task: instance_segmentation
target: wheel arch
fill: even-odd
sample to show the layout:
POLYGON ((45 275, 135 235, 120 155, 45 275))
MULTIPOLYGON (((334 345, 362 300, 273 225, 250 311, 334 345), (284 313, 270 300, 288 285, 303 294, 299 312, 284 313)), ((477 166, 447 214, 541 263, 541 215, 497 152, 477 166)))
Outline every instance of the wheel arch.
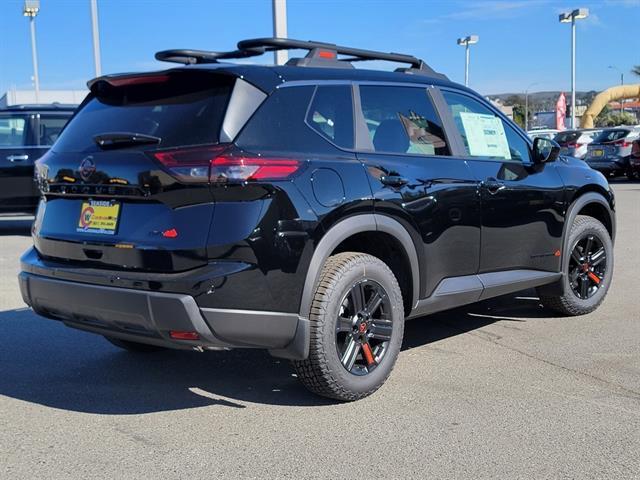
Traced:
POLYGON ((587 215, 597 219, 606 227, 611 237, 612 242, 615 242, 616 228, 616 221, 614 212, 608 200, 603 192, 590 190, 591 191, 578 192, 569 206, 566 213, 563 231, 563 252, 565 251, 571 226, 577 215, 587 215))
POLYGON ((346 240, 356 235, 368 232, 385 233, 393 237, 403 249, 411 270, 411 304, 412 308, 417 304, 420 285, 420 275, 417 250, 409 233, 403 225, 393 218, 378 214, 362 214, 345 218, 335 224, 322 236, 315 249, 306 274, 299 312, 300 318, 308 318, 314 291, 320 276, 322 268, 328 257, 346 240))

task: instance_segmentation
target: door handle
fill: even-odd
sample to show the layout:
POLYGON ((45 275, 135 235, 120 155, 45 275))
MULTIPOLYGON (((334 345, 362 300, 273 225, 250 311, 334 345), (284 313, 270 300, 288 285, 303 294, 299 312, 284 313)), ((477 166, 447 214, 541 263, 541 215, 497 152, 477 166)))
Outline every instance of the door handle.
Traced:
POLYGON ((23 154, 25 155, 10 155, 6 157, 7 160, 11 162, 19 162, 26 161, 29 159, 29 155, 23 154))
POLYGON ((405 185, 409 182, 407 179, 400 176, 394 175, 382 175, 379 179, 382 184, 386 186, 396 187, 400 187, 405 185))
POLYGON ((507 187, 505 185, 505 184, 499 181, 496 178, 492 177, 488 177, 483 183, 488 192, 493 195, 507 187))

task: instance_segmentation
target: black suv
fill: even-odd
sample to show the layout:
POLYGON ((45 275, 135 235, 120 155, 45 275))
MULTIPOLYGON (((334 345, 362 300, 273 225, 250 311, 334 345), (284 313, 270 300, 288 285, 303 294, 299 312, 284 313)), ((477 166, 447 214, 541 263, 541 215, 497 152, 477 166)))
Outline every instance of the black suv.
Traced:
POLYGON ((400 350, 406 319, 537 286, 542 303, 567 315, 591 313, 605 298, 613 273, 614 197, 604 177, 577 159, 558 157, 559 147, 548 139, 533 142, 479 94, 449 81, 415 57, 362 50, 321 43, 269 38, 241 41, 233 52, 165 51, 155 57, 187 65, 158 72, 97 77, 89 83, 91 92, 52 149, 36 166, 42 197, 33 230, 34 247, 23 255, 20 282, 23 299, 39 314, 100 335, 126 350, 253 348, 268 349, 273 356, 291 359, 300 380, 316 394, 352 401, 376 391, 390 374, 400 350), (249 57, 278 49, 305 49, 309 54, 280 66, 221 63, 225 59, 249 57), (384 59, 409 65, 394 72, 353 69, 353 62, 384 59))
POLYGON ((75 105, 51 104, 45 105, 16 105, 0 110, 0 214, 34 213, 38 204, 40 194, 33 180, 34 176, 34 164, 54 143, 75 109, 75 105))

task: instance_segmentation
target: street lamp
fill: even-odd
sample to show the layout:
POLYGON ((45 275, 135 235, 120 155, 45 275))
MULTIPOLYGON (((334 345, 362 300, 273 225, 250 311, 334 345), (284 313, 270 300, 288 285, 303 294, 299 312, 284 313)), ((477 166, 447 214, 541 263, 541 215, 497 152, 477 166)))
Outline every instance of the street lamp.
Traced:
MULTIPOLYGON (((607 67, 609 68, 607 69, 612 69, 617 70, 620 74, 620 81, 622 87, 624 84, 624 73, 618 68, 615 66, 611 65, 607 67)), ((623 114, 624 112, 624 107, 623 105, 624 99, 620 99, 620 113, 623 114)))
POLYGON ((532 83, 526 88, 525 93, 525 131, 528 131, 528 103, 529 89, 534 86, 539 84, 539 82, 535 82, 533 83, 532 83))
POLYGON ((476 35, 471 35, 466 37, 457 39, 457 44, 465 47, 465 86, 468 86, 468 75, 470 54, 469 50, 469 46, 478 43, 480 37, 476 35))
POLYGON ((40 8, 40 0, 25 0, 23 10, 23 15, 28 18, 29 16, 30 24, 32 55, 34 74, 35 97, 36 103, 39 103, 39 97, 40 89, 39 82, 38 65, 36 44, 35 25, 35 20, 40 8))
POLYGON ((571 89, 572 93, 571 102, 571 124, 572 130, 576 128, 575 122, 576 100, 575 77, 575 21, 578 20, 587 18, 589 14, 589 10, 586 8, 579 8, 569 12, 564 12, 559 15, 559 19, 560 23, 571 23, 571 89))

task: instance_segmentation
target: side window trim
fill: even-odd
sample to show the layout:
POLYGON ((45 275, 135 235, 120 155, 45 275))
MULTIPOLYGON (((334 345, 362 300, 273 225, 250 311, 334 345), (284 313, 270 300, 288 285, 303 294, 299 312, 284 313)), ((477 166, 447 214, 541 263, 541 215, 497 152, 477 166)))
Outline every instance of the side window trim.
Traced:
POLYGON ((439 87, 431 86, 428 91, 434 105, 434 107, 442 122, 444 132, 451 151, 451 156, 455 158, 462 158, 467 157, 466 149, 459 131, 455 123, 449 107, 445 100, 439 87))
POLYGON ((406 156, 442 158, 455 158, 456 156, 451 149, 450 138, 444 123, 444 119, 433 96, 432 98, 431 91, 436 87, 428 84, 365 81, 353 81, 354 122, 356 126, 355 135, 355 151, 363 153, 390 156, 406 156), (412 153, 376 152, 371 138, 369 134, 362 108, 360 93, 360 86, 375 86, 413 88, 421 89, 425 92, 428 101, 431 101, 435 112, 442 124, 446 142, 450 151, 450 155, 431 155, 419 153, 412 153))
POLYGON ((371 153, 375 151, 371 137, 369 134, 361 104, 360 91, 360 85, 357 83, 352 83, 352 95, 354 112, 355 136, 354 146, 356 151, 371 153))
MULTIPOLYGON (((497 109, 483 98, 471 95, 466 92, 450 87, 440 87, 441 92, 440 93, 442 96, 442 91, 449 92, 469 98, 479 103, 489 110, 509 126, 528 146, 531 150, 532 140, 525 134, 523 134, 522 130, 505 116, 502 112, 497 109)), ((454 123, 454 127, 458 137, 463 146, 461 156, 466 159, 483 158, 489 161, 504 162, 513 162, 525 165, 532 165, 532 162, 528 161, 511 160, 503 159, 498 159, 490 157, 480 157, 468 155, 461 136, 457 128, 454 123)), ((453 117, 445 100, 445 105, 448 111, 449 116, 453 123, 453 117)))

